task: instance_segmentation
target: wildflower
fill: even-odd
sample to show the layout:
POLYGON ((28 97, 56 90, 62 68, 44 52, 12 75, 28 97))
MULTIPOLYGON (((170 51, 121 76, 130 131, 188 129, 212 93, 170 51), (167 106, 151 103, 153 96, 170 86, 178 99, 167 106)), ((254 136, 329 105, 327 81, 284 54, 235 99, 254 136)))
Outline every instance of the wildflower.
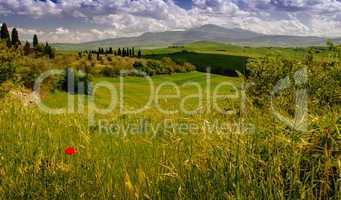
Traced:
POLYGON ((72 155, 76 154, 76 150, 75 149, 71 147, 67 147, 64 151, 64 153, 68 155, 72 155))

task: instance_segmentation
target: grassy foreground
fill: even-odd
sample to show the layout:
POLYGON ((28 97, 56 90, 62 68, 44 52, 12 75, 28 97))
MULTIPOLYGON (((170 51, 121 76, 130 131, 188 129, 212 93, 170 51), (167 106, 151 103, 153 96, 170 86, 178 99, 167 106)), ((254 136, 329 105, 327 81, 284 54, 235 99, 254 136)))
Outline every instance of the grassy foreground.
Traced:
MULTIPOLYGON (((6 98, 0 105, 0 199, 313 199, 331 196, 335 199, 341 198, 340 189, 341 162, 336 158, 339 153, 333 150, 340 145, 333 140, 332 134, 340 134, 337 120, 339 111, 331 112, 323 117, 316 115, 309 115, 311 127, 307 133, 296 132, 276 121, 274 117, 263 110, 250 107, 247 115, 242 119, 254 125, 254 129, 243 129, 233 126, 222 131, 216 130, 210 131, 215 120, 228 124, 241 125, 241 116, 227 116, 215 112, 184 116, 164 116, 148 110, 149 115, 119 115, 114 113, 110 118, 115 124, 133 124, 142 119, 154 125, 167 118, 175 124, 183 122, 196 124, 197 128, 186 132, 173 127, 163 127, 155 135, 143 129, 126 135, 119 131, 108 134, 100 133, 97 127, 88 130, 86 116, 82 114, 73 114, 54 116, 43 113, 34 107, 26 107, 11 98, 6 98), (77 154, 73 156, 66 156, 63 151, 68 145, 76 148, 77 154)), ((127 98, 136 101, 126 101, 129 105, 139 100, 140 92, 147 88, 139 78, 131 77, 127 81, 127 87, 132 87, 127 98), (138 84, 140 89, 135 89, 138 84)), ((152 79, 157 83, 169 79, 180 84, 186 80, 186 75, 189 80, 197 79, 199 83, 204 84, 204 75, 199 73, 192 73, 173 76, 157 76, 152 79)), ((55 101, 48 100, 51 104, 62 101, 66 94, 56 93, 54 97, 55 101)), ((226 78, 216 75, 214 79, 215 85, 226 78)), ((191 94, 190 90, 184 89, 184 94, 191 94)), ((117 80, 109 79, 116 85, 117 80)), ((97 95, 106 95, 100 91, 97 95)))

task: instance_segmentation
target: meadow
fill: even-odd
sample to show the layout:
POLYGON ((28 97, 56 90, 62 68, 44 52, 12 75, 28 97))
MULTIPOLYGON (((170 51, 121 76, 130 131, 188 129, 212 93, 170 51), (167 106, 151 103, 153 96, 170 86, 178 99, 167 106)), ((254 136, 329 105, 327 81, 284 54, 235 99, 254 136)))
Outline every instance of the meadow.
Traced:
POLYGON ((245 75, 249 74, 247 67, 248 60, 254 58, 260 58, 266 56, 276 56, 296 60, 303 60, 310 51, 314 52, 314 59, 321 61, 333 60, 332 52, 326 47, 295 48, 273 47, 258 47, 238 46, 229 44, 225 44, 206 41, 200 41, 184 45, 158 49, 148 49, 143 51, 145 58, 160 59, 168 57, 179 63, 188 62, 194 65, 198 71, 205 72, 209 68, 212 73, 230 76, 238 76, 237 71, 245 75))
MULTIPOLYGON (((262 50, 245 48, 246 52, 233 54, 228 51, 238 52, 241 48, 221 51, 222 47, 204 45, 191 51, 200 55, 204 54, 206 61, 210 60, 213 68, 217 62, 214 58, 228 54, 220 64, 234 67, 232 58, 250 56, 245 65, 250 71, 249 76, 231 77, 211 74, 210 85, 207 81, 208 74, 191 70, 181 70, 186 66, 175 59, 171 67, 164 71, 166 60, 161 61, 143 58, 126 58, 110 56, 90 60, 84 56, 79 58, 75 52, 58 53, 54 60, 39 55, 22 56, 20 50, 13 50, 15 54, 0 48, 0 60, 18 67, 14 74, 7 72, 9 79, 1 83, 0 126, 0 199, 341 199, 341 167, 340 106, 341 70, 340 57, 322 60, 319 54, 304 50, 300 59, 289 59, 285 56, 267 56, 259 54, 262 50), (151 79, 156 87, 170 81, 181 88, 179 97, 160 100, 160 106, 165 109, 177 109, 182 104, 178 100, 198 93, 194 88, 185 84, 192 81, 204 88, 203 96, 210 98, 219 84, 227 82, 236 86, 226 85, 216 92, 227 97, 219 98, 218 103, 226 113, 212 108, 212 101, 190 98, 184 103, 188 110, 198 108, 200 112, 188 114, 182 112, 171 114, 161 113, 154 102, 143 112, 136 114, 122 114, 117 106, 112 112, 95 116, 95 124, 88 127, 89 98, 93 98, 96 106, 104 109, 110 102, 110 90, 101 87, 91 96, 72 94, 54 87, 54 80, 48 80, 42 96, 44 103, 53 108, 64 108, 68 97, 74 97, 74 103, 83 102, 84 108, 76 107, 75 112, 58 115, 53 115, 43 112, 34 104, 24 105, 17 96, 10 95, 13 90, 30 91, 29 82, 25 77, 48 69, 63 69, 70 66, 74 69, 83 70, 91 75, 91 82, 98 83, 105 81, 116 89, 120 87, 120 78, 114 73, 102 73, 106 67, 114 70, 134 68, 136 62, 143 62, 147 70, 158 63, 151 79), (300 131, 278 119, 273 112, 273 105, 281 109, 281 114, 292 118, 295 114, 295 91, 305 88, 309 91, 308 110, 305 116, 307 123, 306 131, 300 131), (284 79, 289 75, 291 81, 297 81, 297 71, 306 67, 307 81, 301 86, 289 86, 271 102, 271 93, 279 80, 284 79), (72 146, 77 152, 73 155, 66 155, 64 149, 72 146), (239 98, 233 99, 229 95, 234 94, 237 87, 239 98), (247 83, 252 83, 251 87, 245 87, 247 83), (171 69, 177 69, 182 72, 176 72, 171 69)), ((138 108, 144 105, 151 93, 149 83, 145 78, 133 75, 124 77, 124 107, 128 109, 138 108)), ((146 56, 182 52, 181 47, 146 51, 146 56)), ((173 85, 166 85, 159 90, 160 95, 176 95, 173 85)), ((187 52, 178 57, 185 56, 186 61, 198 60, 187 52)), ((287 49, 288 55, 298 50, 287 49)))

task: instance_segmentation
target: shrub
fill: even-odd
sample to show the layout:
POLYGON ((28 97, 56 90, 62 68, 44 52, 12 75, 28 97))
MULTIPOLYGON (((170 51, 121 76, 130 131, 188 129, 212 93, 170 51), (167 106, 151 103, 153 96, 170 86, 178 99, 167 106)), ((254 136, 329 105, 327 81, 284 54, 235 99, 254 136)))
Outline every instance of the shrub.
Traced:
MULTIPOLYGON (((313 107, 320 106, 329 106, 336 105, 341 102, 341 64, 340 60, 336 62, 331 60, 326 61, 316 60, 314 58, 314 53, 310 52, 303 62, 295 60, 269 56, 267 57, 251 59, 247 66, 250 71, 249 82, 251 83, 251 87, 249 87, 248 93, 250 97, 256 105, 265 105, 269 100, 271 93, 278 82, 285 77, 289 77, 289 84, 295 81, 293 77, 297 71, 305 68, 307 71, 307 82, 300 87, 306 88, 309 92, 309 97, 312 101, 313 107)), ((291 84, 287 91, 293 91, 297 89, 295 84, 291 84)), ((286 93, 282 96, 295 95, 286 93)))
POLYGON ((13 78, 14 78, 15 73, 17 66, 15 62, 17 57, 21 56, 19 50, 15 50, 11 49, 11 50, 7 48, 5 43, 4 42, 0 42, 0 84, 4 82, 13 78))
POLYGON ((105 67, 101 70, 100 74, 106 77, 112 77, 119 76, 120 74, 120 70, 116 68, 110 67, 105 67))
POLYGON ((4 82, 13 78, 15 74, 16 69, 16 65, 13 63, 0 63, 0 84, 4 82))
POLYGON ((158 74, 167 74, 171 73, 171 72, 170 68, 169 68, 161 63, 160 61, 153 60, 149 60, 146 65, 149 70, 150 71, 154 73, 151 75, 158 74))
POLYGON ((190 72, 195 70, 196 68, 194 65, 188 62, 185 62, 182 66, 182 68, 181 66, 179 71, 176 72, 190 72))
POLYGON ((56 80, 56 88, 72 94, 79 94, 90 95, 92 94, 92 90, 91 77, 87 74, 83 72, 79 71, 75 71, 71 69, 67 68, 64 72, 61 78, 56 80))

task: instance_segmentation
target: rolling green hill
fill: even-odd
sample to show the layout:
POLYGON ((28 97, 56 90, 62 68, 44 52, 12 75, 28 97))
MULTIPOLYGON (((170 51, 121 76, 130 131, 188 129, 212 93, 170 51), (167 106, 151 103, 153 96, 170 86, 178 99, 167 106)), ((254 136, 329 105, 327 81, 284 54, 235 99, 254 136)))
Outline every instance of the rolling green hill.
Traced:
MULTIPOLYGON (((237 76, 236 70, 244 74, 247 72, 246 65, 249 58, 266 56, 267 55, 275 55, 293 59, 299 59, 304 58, 309 49, 305 48, 298 48, 266 47, 244 47, 227 44, 218 43, 214 42, 203 41, 199 42, 196 42, 182 46, 178 46, 158 49, 143 50, 144 58, 161 59, 165 57, 170 57, 175 61, 180 63, 184 62, 188 62, 196 66, 198 71, 206 72, 207 68, 210 68, 212 73, 227 75, 232 76, 237 76)), ((320 58, 324 55, 322 50, 320 58)))

